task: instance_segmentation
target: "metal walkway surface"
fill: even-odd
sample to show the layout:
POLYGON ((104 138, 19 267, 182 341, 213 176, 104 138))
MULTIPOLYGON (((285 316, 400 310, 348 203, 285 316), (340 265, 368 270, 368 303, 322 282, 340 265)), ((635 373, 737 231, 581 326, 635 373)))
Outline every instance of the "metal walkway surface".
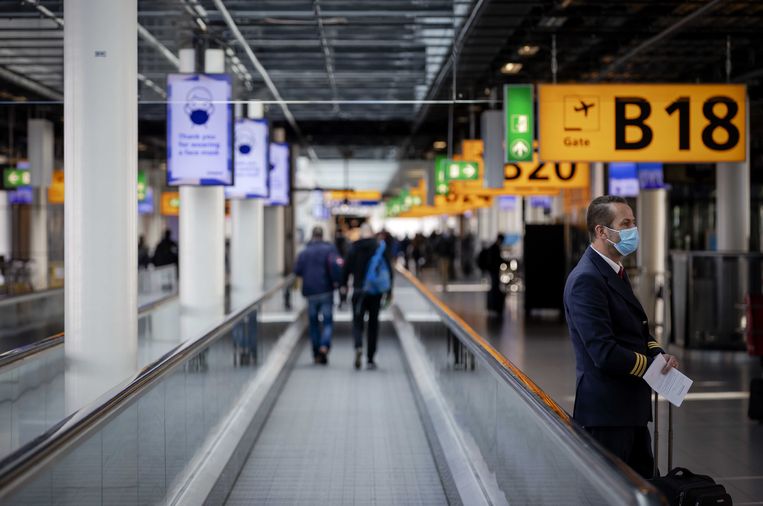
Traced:
POLYGON ((310 343, 305 344, 267 420, 227 501, 228 505, 271 504, 381 504, 440 505, 448 503, 420 417, 398 340, 388 327, 382 326, 376 362, 380 366, 375 370, 355 370, 352 339, 345 333, 336 337, 328 366, 313 365, 310 343))

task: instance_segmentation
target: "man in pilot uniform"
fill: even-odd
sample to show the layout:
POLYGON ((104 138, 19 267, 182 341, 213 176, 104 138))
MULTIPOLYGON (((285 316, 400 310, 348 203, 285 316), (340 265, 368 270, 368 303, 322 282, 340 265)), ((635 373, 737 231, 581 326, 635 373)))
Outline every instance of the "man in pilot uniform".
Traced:
MULTIPOLYGON (((573 417, 598 442, 644 477, 652 478, 654 463, 647 423, 652 420, 650 387, 642 378, 655 356, 664 352, 650 334, 646 314, 634 293, 621 262, 623 257, 636 251, 640 241, 633 212, 624 198, 613 196, 603 196, 592 200, 587 211, 587 224, 591 245, 568 277, 564 292, 565 313, 576 357, 576 393, 573 417)), ((675 357, 664 354, 667 364, 662 373, 679 365, 675 357)))

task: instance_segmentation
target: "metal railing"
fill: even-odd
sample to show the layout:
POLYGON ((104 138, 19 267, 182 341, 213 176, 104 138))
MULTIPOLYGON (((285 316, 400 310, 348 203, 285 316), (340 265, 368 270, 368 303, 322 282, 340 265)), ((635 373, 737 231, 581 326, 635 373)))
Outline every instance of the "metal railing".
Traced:
POLYGON ((290 275, 266 291, 248 305, 228 315, 214 328, 198 338, 180 344, 141 370, 132 378, 114 388, 89 405, 78 410, 29 443, 0 461, 0 498, 7 497, 58 457, 78 443, 92 434, 117 415, 144 392, 222 338, 231 335, 232 330, 241 323, 264 302, 283 290, 288 290, 294 283, 294 276, 290 275))
POLYGON ((491 371, 515 392, 532 412, 544 432, 550 432, 554 441, 566 446, 567 453, 575 460, 575 467, 584 470, 589 480, 598 483, 601 490, 610 490, 620 497, 628 497, 632 504, 647 505, 663 504, 662 497, 657 490, 628 466, 604 449, 581 427, 572 420, 570 415, 521 370, 493 347, 457 314, 435 295, 418 279, 400 265, 395 268, 418 292, 435 311, 442 322, 459 342, 482 363, 487 365, 491 371))
MULTIPOLYGON (((28 345, 16 348, 0 354, 0 369, 14 363, 55 347, 63 345, 65 336, 63 332, 61 332, 36 341, 28 345)), ((177 293, 173 293, 154 301, 143 305, 139 308, 138 315, 139 319, 157 308, 177 299, 177 293)), ((40 292, 41 294, 47 292, 40 292)))

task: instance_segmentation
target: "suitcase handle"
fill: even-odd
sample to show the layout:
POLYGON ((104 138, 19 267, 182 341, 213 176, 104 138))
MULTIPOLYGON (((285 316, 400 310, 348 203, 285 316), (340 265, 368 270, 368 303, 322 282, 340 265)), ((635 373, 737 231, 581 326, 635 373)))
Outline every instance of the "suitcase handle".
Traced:
MULTIPOLYGON (((653 448, 654 466, 653 473, 654 477, 658 477, 659 449, 659 413, 658 409, 659 395, 655 392, 653 392, 654 404, 654 437, 653 448)), ((672 404, 668 401, 668 458, 667 467, 670 472, 672 467, 673 455, 673 415, 672 404)), ((684 468, 675 468, 679 470, 684 468)), ((683 470, 689 472, 689 471, 685 469, 683 470)))

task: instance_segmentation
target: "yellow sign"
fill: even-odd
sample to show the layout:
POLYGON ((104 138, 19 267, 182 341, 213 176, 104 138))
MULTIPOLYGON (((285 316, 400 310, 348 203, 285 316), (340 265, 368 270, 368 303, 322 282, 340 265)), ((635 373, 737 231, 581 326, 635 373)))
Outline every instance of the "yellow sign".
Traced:
POLYGON ((51 186, 47 189, 48 201, 49 204, 64 204, 65 191, 64 190, 64 170, 55 170, 52 174, 51 186))
POLYGON ((341 190, 343 191, 330 191, 326 193, 326 200, 333 201, 342 201, 346 199, 350 201, 379 201, 382 197, 381 192, 376 191, 341 190))
POLYGON ((180 199, 179 192, 163 192, 161 198, 161 214, 164 216, 178 216, 179 214, 180 199))
POLYGON ((547 189, 557 191, 561 189, 584 188, 588 187, 590 183, 589 166, 588 162, 540 162, 537 150, 533 154, 533 162, 510 163, 504 165, 504 192, 510 192, 516 187, 525 188, 529 187, 539 190, 547 189))
POLYGON ((671 84, 652 85, 635 84, 601 85, 538 85, 538 94, 540 159, 548 161, 579 161, 723 162, 745 161, 746 156, 746 86, 721 84, 713 85, 671 84))

